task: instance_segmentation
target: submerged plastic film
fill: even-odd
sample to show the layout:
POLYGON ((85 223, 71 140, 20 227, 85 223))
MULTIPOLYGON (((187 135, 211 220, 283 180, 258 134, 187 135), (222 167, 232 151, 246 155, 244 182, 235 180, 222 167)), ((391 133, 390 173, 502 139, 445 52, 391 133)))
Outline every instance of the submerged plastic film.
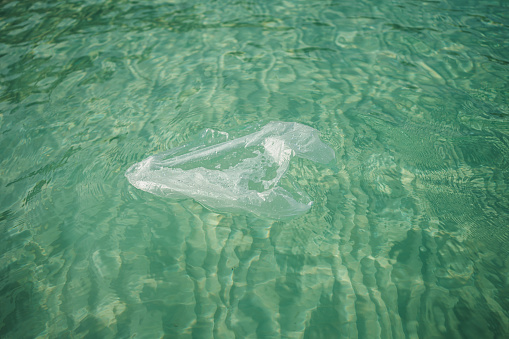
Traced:
POLYGON ((227 133, 207 130, 201 135, 198 144, 190 144, 175 148, 165 152, 151 156, 129 168, 126 172, 126 176, 131 184, 137 188, 161 196, 175 198, 192 198, 208 208, 220 212, 234 212, 247 211, 259 216, 274 219, 288 218, 301 214, 310 209, 312 202, 306 193, 285 177, 292 157, 299 157, 323 164, 329 164, 335 157, 334 151, 320 140, 317 129, 297 123, 271 122, 255 132, 232 140, 227 133))

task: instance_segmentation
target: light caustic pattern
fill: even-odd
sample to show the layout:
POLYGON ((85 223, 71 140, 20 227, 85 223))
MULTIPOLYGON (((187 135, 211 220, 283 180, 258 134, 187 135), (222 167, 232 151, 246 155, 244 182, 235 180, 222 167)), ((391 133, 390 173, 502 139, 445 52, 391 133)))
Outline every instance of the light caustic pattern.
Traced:
MULTIPOLYGON (((509 136, 508 59, 509 13, 506 2, 490 0, 233 1, 4 1, 0 3, 0 338, 162 338, 509 338, 509 227, 509 136), (231 139, 218 133, 212 138, 227 142, 254 133, 240 128, 271 121, 295 122, 320 131, 320 140, 335 152, 337 168, 294 156, 278 184, 304 205, 309 201, 294 192, 304 191, 314 203, 308 211, 290 220, 269 221, 240 211, 227 212, 211 211, 192 199, 174 200, 143 192, 130 185, 124 174, 131 165, 190 142, 203 129, 240 132, 231 139)), ((262 144, 256 150, 268 161, 276 162, 262 144)), ((253 182, 248 190, 263 192, 266 186, 253 182)), ((275 166, 266 181, 279 177, 275 166)))

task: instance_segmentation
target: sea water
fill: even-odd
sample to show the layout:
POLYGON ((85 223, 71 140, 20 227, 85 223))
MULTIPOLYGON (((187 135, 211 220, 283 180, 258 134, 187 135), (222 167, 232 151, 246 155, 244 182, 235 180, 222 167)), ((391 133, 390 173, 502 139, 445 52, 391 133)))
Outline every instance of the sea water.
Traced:
POLYGON ((509 336, 509 44, 509 4, 505 1, 484 0, 250 1, 157 0, 153 1, 6 1, 0 2, 0 338, 501 338, 509 336), (272 220, 241 211, 229 212, 208 209, 193 199, 173 200, 136 189, 124 175, 131 165, 193 141, 202 131, 238 131, 269 121, 298 123, 320 131, 320 139, 334 150, 337 168, 310 166, 307 160, 296 158, 289 172, 314 205, 305 213, 288 220, 272 220))

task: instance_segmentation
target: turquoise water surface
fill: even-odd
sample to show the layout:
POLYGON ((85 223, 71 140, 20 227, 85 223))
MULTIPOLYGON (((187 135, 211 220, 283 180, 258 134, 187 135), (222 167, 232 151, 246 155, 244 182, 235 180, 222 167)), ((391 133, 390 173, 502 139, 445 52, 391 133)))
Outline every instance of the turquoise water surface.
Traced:
POLYGON ((333 0, 139 1, 4 1, 0 5, 0 338, 508 338, 509 330, 509 2, 504 0, 387 0, 337 1, 333 0), (224 213, 209 210, 192 199, 174 200, 150 194, 130 185, 124 174, 129 167, 147 157, 196 140, 205 128, 236 133, 249 126, 272 121, 296 122, 318 129, 322 140, 335 151, 335 166, 318 165, 301 158, 292 163, 289 172, 314 203, 307 213, 284 221, 260 219, 248 213, 224 213))

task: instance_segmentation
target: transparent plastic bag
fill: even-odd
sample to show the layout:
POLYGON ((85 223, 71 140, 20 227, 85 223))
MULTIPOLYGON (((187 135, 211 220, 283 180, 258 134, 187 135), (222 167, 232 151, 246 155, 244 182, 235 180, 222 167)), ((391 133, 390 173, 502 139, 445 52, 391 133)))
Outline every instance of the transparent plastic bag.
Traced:
POLYGON ((206 207, 219 212, 235 212, 248 211, 258 216, 274 219, 289 218, 303 213, 310 209, 313 201, 293 182, 281 184, 293 156, 307 159, 324 164, 328 164, 335 159, 334 151, 320 140, 317 130, 299 123, 271 122, 256 131, 244 136, 232 139, 227 133, 214 131, 209 129, 202 134, 196 144, 188 144, 150 157, 130 167, 126 172, 126 176, 131 184, 139 189, 164 197, 177 198, 192 198, 206 207))

